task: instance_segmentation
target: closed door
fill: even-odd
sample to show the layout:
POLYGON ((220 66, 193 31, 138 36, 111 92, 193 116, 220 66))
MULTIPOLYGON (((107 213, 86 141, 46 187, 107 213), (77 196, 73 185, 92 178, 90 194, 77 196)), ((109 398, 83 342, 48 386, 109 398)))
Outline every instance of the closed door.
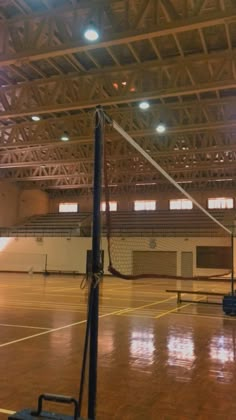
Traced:
POLYGON ((187 278, 192 278, 193 276, 193 253, 191 252, 182 252, 181 255, 181 276, 187 278))
POLYGON ((176 276, 177 270, 177 252, 157 251, 133 251, 133 275, 146 274, 152 274, 176 276))

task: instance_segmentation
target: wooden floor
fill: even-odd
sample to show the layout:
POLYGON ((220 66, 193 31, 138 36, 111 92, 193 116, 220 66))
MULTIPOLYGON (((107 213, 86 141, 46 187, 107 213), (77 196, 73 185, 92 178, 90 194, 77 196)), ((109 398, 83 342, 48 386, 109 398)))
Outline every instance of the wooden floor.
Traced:
MULTIPOLYGON (((236 418, 236 318, 223 316, 221 306, 184 303, 177 308, 175 295, 165 293, 165 288, 178 287, 199 290, 230 291, 227 283, 148 280, 132 282, 106 278, 101 287, 100 327, 99 344, 99 371, 97 419, 106 420, 153 420, 232 419, 236 418)), ((7 419, 7 413, 28 407, 34 408, 38 394, 46 392, 77 396, 78 392, 86 313, 86 291, 80 288, 81 278, 32 275, 9 275, 0 274, 0 369, 1 373, 0 396, 0 419, 7 419)))

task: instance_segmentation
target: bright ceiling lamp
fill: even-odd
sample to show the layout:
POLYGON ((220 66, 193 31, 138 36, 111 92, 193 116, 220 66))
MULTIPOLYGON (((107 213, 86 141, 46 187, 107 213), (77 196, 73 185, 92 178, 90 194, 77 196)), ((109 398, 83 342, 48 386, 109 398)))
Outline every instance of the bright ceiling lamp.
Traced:
POLYGON ((95 25, 91 22, 86 28, 84 32, 84 36, 88 41, 93 42, 99 39, 99 34, 98 30, 95 25))
POLYGON ((163 134, 166 130, 166 128, 165 124, 161 123, 159 123, 156 128, 156 130, 159 134, 163 134))
POLYGON ((145 101, 143 101, 139 103, 139 108, 143 110, 147 110, 150 106, 149 102, 145 101))
POLYGON ((61 135, 60 140, 65 142, 70 140, 70 139, 69 135, 67 131, 63 131, 65 132, 61 135))
POLYGON ((39 116, 35 115, 34 115, 31 117, 32 121, 36 122, 40 121, 41 118, 39 116))

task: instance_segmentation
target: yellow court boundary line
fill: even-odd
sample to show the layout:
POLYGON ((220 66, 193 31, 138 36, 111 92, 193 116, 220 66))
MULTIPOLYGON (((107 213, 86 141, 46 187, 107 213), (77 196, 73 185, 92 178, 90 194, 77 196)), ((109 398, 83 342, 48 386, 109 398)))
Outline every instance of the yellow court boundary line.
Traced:
MULTIPOLYGON (((164 291, 148 291, 142 290, 138 289, 140 290, 135 290, 134 295, 140 295, 138 294, 145 295, 149 295, 153 296, 158 295, 164 295, 167 293, 164 291)), ((105 290, 104 288, 104 293, 111 292, 117 291, 115 290, 109 289, 111 290, 105 290)), ((125 294, 127 290, 123 290, 118 292, 121 294, 125 294)), ((133 289, 128 289, 128 291, 133 291, 133 289)))
MULTIPOLYGON (((80 321, 70 324, 60 327, 48 330, 40 333, 34 334, 30 336, 25 337, 15 340, 1 344, 0 343, 0 348, 8 346, 12 344, 13 344, 21 342, 34 338, 45 335, 50 333, 57 332, 63 330, 67 328, 71 328, 71 327, 83 324, 87 322, 87 319, 80 321)), ((113 315, 117 314, 117 311, 113 311, 113 312, 105 314, 99 316, 99 318, 104 318, 113 315)))
MULTIPOLYGON (((132 314, 133 319, 134 318, 136 317, 136 318, 151 319, 155 319, 155 316, 147 315, 136 314, 132 314)), ((123 316, 123 317, 127 316, 128 318, 129 314, 128 312, 127 314, 125 313, 118 316, 123 316)))
POLYGON ((161 303, 162 303, 172 300, 176 298, 175 296, 162 300, 153 302, 149 304, 133 308, 129 308, 121 310, 120 311, 117 315, 123 315, 121 314, 126 313, 141 309, 145 309, 144 308, 160 304, 161 303))
MULTIPOLYGON (((87 307, 87 301, 85 302, 77 302, 79 303, 74 302, 68 303, 70 302, 65 302, 61 301, 59 302, 52 300, 54 301, 44 300, 38 300, 34 299, 36 300, 26 300, 22 303, 25 305, 29 305, 28 306, 32 305, 37 304, 43 307, 47 306, 55 305, 55 307, 62 307, 67 305, 74 306, 78 308, 83 306, 87 307)), ((7 302, 7 303, 12 304, 17 303, 15 304, 22 302, 22 300, 20 299, 12 299, 7 302)))
POLYGON ((219 316, 204 315, 198 314, 193 314, 186 312, 183 313, 179 312, 178 315, 186 315, 190 317, 192 316, 193 317, 205 318, 210 319, 219 320, 223 321, 222 320, 232 321, 235 322, 236 320, 236 318, 231 317, 219 316))
MULTIPOLYGON (((131 296, 126 298, 122 296, 121 297, 113 296, 104 296, 103 297, 102 292, 100 296, 102 301, 102 299, 111 300, 123 300, 121 301, 132 300, 133 298, 132 294, 131 296)), ((46 294, 49 295, 51 295, 55 297, 66 297, 71 298, 78 299, 79 295, 59 294, 59 293, 55 295, 54 293, 50 292, 46 294)), ((142 297, 137 297, 136 301, 137 300, 141 300, 148 302, 151 300, 147 297, 145 297, 142 299, 142 297)), ((38 295, 38 293, 36 292, 28 292, 25 294, 30 295, 38 295)), ((159 293, 156 294, 158 295, 163 296, 167 296, 165 292, 159 293)), ((152 296, 153 298, 153 293, 152 296)))
POLYGON ((8 410, 0 408, 0 413, 12 415, 16 413, 15 411, 8 410))
POLYGON ((16 412, 17 411, 5 410, 4 408, 0 408, 0 413, 5 414, 15 414, 16 412))
POLYGON ((32 326, 24 325, 8 324, 4 324, 0 323, 0 326, 7 327, 14 327, 21 328, 36 329, 46 330, 50 330, 51 328, 40 327, 32 326))
POLYGON ((156 316, 155 315, 155 319, 157 319, 167 315, 178 310, 179 309, 181 309, 190 305, 192 305, 192 303, 190 303, 180 306, 176 307, 171 310, 164 312, 163 313, 156 316))
POLYGON ((172 313, 180 309, 182 309, 191 305, 195 303, 204 299, 204 298, 205 297, 201 298, 195 301, 188 303, 184 305, 180 305, 176 307, 171 310, 165 312, 156 316, 155 319, 158 319, 169 314, 170 313, 172 313))
POLYGON ((82 310, 70 309, 52 308, 42 307, 24 306, 20 306, 12 304, 13 305, 4 305, 4 308, 7 309, 28 309, 32 310, 45 311, 70 312, 80 313, 84 313, 85 311, 81 309, 82 310))
MULTIPOLYGON (((68 309, 63 309, 55 307, 56 308, 38 307, 28 306, 10 305, 4 305, 4 309, 24 309, 22 310, 28 309, 38 311, 45 311, 64 312, 70 312, 74 313, 83 314, 88 311, 85 310, 87 309, 72 309, 66 308, 68 309)), ((121 308, 120 309, 116 309, 115 312, 118 311, 118 312, 124 309, 121 308)), ((101 305, 100 312, 104 309, 101 305)))

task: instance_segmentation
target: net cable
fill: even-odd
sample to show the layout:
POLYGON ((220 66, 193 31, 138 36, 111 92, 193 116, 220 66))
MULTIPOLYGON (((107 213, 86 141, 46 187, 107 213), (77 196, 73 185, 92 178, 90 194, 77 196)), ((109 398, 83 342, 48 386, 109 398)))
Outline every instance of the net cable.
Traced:
MULTIPOLYGON (((172 178, 149 154, 114 120, 109 117, 106 113, 104 113, 106 122, 117 132, 140 154, 163 176, 183 195, 188 199, 209 219, 221 228, 229 239, 232 234, 231 230, 217 219, 209 212, 193 197, 172 178)), ((131 274, 127 273, 115 266, 113 259, 111 242, 112 222, 110 209, 109 207, 110 197, 108 173, 108 159, 106 147, 106 140, 104 143, 104 189, 105 200, 106 204, 105 209, 106 233, 107 238, 108 258, 109 263, 108 270, 111 274, 122 279, 133 280, 143 278, 183 278, 182 276, 178 275, 152 274, 145 273, 137 274, 131 274)), ((190 278, 206 279, 220 277, 224 275, 228 275, 232 271, 227 271, 220 274, 215 273, 214 275, 198 275, 190 278)))

